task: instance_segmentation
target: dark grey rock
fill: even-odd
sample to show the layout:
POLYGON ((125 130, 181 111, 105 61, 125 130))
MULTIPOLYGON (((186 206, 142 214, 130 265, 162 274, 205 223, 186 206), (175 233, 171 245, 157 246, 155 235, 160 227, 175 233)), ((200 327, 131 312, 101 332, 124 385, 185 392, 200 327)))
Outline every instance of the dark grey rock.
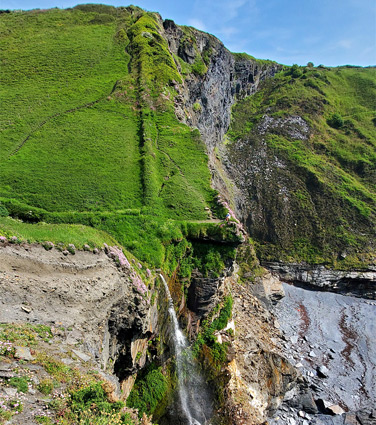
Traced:
POLYGON ((283 281, 293 282, 302 286, 312 286, 322 290, 331 291, 366 298, 376 299, 376 270, 348 271, 343 271, 330 269, 320 265, 315 265, 291 263, 264 262, 263 266, 272 271, 277 273, 283 281))

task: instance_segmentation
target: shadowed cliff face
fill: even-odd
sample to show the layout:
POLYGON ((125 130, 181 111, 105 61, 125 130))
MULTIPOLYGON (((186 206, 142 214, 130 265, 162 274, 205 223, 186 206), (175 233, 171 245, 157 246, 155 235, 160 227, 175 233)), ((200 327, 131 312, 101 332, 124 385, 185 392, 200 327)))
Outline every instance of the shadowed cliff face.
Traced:
POLYGON ((176 85, 178 95, 175 99, 175 112, 180 120, 199 129, 208 151, 213 184, 230 202, 252 237, 260 243, 259 255, 266 259, 287 258, 287 254, 296 259, 311 262, 322 262, 345 251, 355 256, 342 263, 351 268, 351 262, 373 263, 368 254, 374 250, 373 234, 374 224, 374 168, 371 164, 373 142, 368 121, 347 122, 341 129, 331 127, 329 116, 334 110, 335 96, 347 96, 341 89, 347 82, 355 87, 368 81, 372 90, 372 73, 363 77, 360 71, 303 70, 298 72, 300 78, 292 77, 288 71, 274 78, 283 67, 272 62, 258 61, 244 55, 231 54, 216 37, 190 28, 176 26, 172 21, 166 20, 163 25, 169 48, 184 79, 182 85, 176 85), (184 64, 191 66, 191 72, 184 74, 184 64), (366 253, 367 258, 360 258, 357 252, 366 253), (202 67, 196 71, 194 66, 200 62, 202 67), (352 151, 357 159, 349 160, 352 151))
POLYGON ((177 116, 191 126, 196 126, 200 131, 210 154, 221 142, 230 125, 231 117, 231 108, 235 101, 256 92, 261 81, 272 76, 282 68, 282 66, 272 62, 263 65, 255 60, 238 58, 228 51, 218 39, 211 35, 197 30, 193 28, 189 28, 191 40, 195 39, 194 48, 192 42, 186 44, 187 35, 184 28, 175 25, 173 21, 167 19, 164 23, 165 36, 168 40, 170 51, 187 63, 193 63, 198 54, 206 58, 206 71, 202 76, 194 72, 186 77, 175 104, 177 116))

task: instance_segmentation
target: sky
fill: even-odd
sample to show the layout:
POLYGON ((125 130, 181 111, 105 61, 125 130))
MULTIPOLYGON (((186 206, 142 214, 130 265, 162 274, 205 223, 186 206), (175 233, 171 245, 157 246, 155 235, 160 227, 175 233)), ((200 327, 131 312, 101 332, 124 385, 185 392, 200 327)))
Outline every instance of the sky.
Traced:
MULTIPOLYGON (((163 19, 171 19, 180 25, 189 25, 214 35, 221 40, 231 52, 244 52, 261 59, 270 59, 286 65, 298 64, 303 66, 312 61, 315 65, 335 66, 348 64, 363 66, 376 65, 376 0, 133 0, 133 4, 147 10, 160 12, 163 19)), ((125 6, 129 4, 119 0, 100 1, 92 0, 83 1, 75 0, 0 0, 0 9, 18 9, 49 8, 53 7, 66 8, 84 2, 110 4, 114 6, 125 6)))

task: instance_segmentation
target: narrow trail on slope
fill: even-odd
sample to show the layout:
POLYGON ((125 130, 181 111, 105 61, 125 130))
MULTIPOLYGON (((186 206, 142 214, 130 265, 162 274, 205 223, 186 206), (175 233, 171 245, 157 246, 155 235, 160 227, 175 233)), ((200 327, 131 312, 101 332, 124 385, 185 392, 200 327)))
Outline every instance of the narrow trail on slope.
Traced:
POLYGON ((94 101, 88 103, 62 112, 56 113, 48 117, 40 123, 39 123, 35 129, 31 131, 25 139, 19 144, 17 148, 10 153, 8 158, 14 156, 25 144, 34 133, 41 128, 48 122, 57 117, 70 113, 74 112, 81 109, 88 108, 98 103, 106 98, 106 97, 111 95, 116 89, 118 81, 116 81, 110 93, 101 97, 94 101))

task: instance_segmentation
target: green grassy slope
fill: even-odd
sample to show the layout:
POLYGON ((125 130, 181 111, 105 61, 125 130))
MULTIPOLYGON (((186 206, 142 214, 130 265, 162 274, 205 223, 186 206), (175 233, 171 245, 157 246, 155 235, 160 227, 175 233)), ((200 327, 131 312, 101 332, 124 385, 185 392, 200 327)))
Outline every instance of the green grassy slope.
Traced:
MULTIPOLYGON (((322 256, 343 249, 368 251, 372 243, 376 221, 376 68, 300 68, 295 66, 282 72, 274 79, 268 80, 257 94, 238 103, 233 109, 233 118, 229 135, 233 142, 231 149, 235 157, 239 155, 236 151, 237 141, 246 139, 255 150, 259 149, 262 140, 266 142, 269 154, 281 159, 288 164, 290 204, 295 208, 297 229, 291 228, 284 241, 279 235, 268 236, 259 229, 258 237, 263 247, 264 256, 268 257, 272 248, 269 244, 263 245, 266 240, 298 258, 322 261, 322 256), (309 126, 309 138, 292 137, 291 130, 286 130, 286 120, 290 117, 302 117, 309 126), (273 124, 265 131, 260 131, 260 125, 266 116, 271 117, 273 124)), ((284 207, 266 196, 263 205, 277 228, 290 224, 284 215, 284 207)), ((278 181, 272 181, 269 188, 278 186, 278 181)), ((257 235, 257 225, 254 221, 251 226, 257 235)), ((277 249, 271 256, 275 258, 279 255, 277 249)), ((284 173, 280 169, 279 177, 284 173)), ((274 193, 271 189, 269 197, 274 193)), ((280 184, 285 180, 281 177, 280 184)))
MULTIPOLYGON (((3 52, 1 82, 2 108, 0 112, 1 131, 0 196, 12 216, 34 222, 41 219, 56 223, 81 223, 105 230, 144 260, 161 265, 168 240, 161 236, 166 220, 197 220, 207 218, 206 207, 215 205, 204 146, 198 132, 178 122, 174 113, 173 102, 176 93, 172 85, 181 78, 167 44, 160 34, 160 23, 157 16, 134 7, 116 8, 99 5, 82 5, 73 9, 21 12, 0 15, 1 45, 3 52), (85 212, 94 214, 89 219, 85 212)), ((173 222, 170 238, 181 238, 180 224, 173 222)))

